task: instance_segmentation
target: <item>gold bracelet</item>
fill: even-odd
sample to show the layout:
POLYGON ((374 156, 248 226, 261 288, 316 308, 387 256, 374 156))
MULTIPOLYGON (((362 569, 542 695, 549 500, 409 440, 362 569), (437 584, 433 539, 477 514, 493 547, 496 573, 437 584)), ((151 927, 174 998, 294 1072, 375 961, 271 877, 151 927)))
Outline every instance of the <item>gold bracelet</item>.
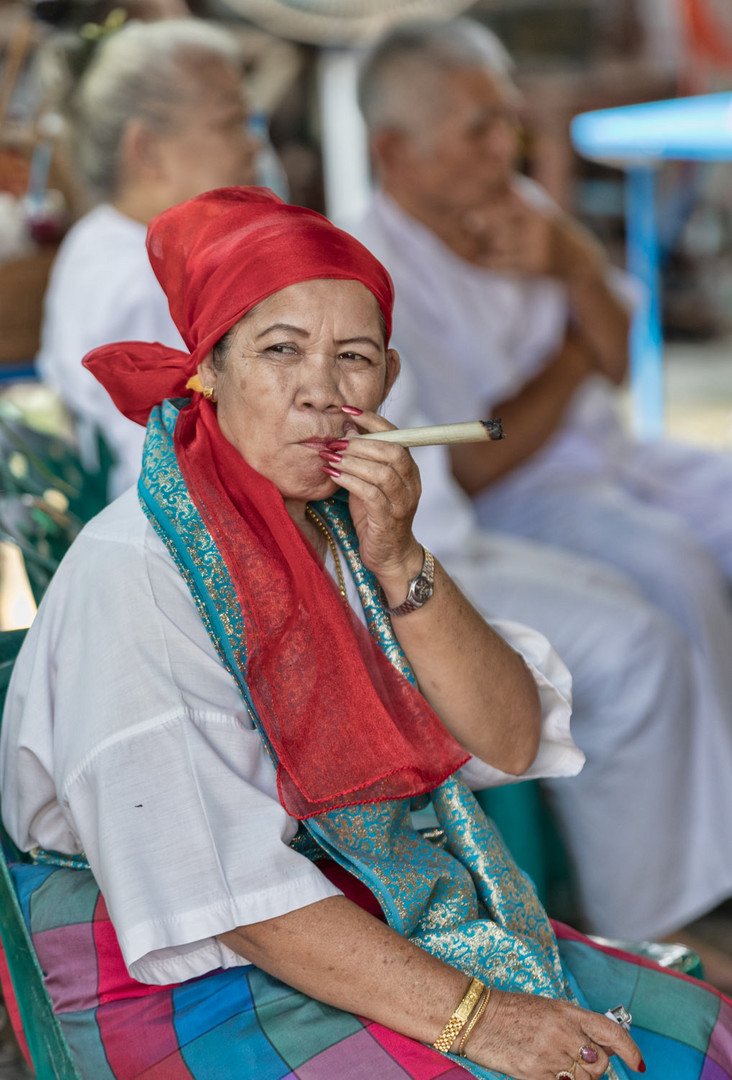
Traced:
POLYGON ((475 1012, 469 1022, 462 1037, 458 1049, 459 1057, 466 1058, 465 1048, 467 1041, 473 1030, 482 1016, 487 1006, 491 993, 492 986, 488 985, 485 990, 484 995, 475 1012))
POLYGON ((485 984, 479 979, 473 978, 466 992, 437 1039, 432 1045, 434 1049, 444 1052, 448 1051, 468 1019, 480 996, 485 988, 485 984))

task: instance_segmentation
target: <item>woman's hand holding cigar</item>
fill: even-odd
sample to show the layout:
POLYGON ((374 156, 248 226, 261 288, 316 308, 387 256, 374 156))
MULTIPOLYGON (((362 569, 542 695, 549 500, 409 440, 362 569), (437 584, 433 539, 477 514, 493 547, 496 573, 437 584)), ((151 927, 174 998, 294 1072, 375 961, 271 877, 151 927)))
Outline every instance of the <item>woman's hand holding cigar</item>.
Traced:
POLYGON ((395 594, 420 571, 424 557, 424 551, 412 534, 412 523, 420 497, 421 487, 417 465, 405 448, 463 442, 485 442, 503 438, 501 420, 475 421, 443 425, 397 429, 378 413, 343 404, 341 409, 348 419, 343 436, 325 443, 319 452, 323 471, 349 493, 349 507, 359 541, 361 557, 365 565, 375 573, 389 598, 389 583, 393 577, 396 582, 395 594), (404 570, 408 563, 412 572, 405 577, 404 570))

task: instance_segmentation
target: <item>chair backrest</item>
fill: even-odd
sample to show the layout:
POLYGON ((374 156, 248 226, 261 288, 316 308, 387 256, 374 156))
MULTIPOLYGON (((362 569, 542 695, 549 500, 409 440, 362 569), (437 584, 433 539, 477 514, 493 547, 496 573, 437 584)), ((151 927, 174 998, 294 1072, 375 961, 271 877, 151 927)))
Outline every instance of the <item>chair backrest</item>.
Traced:
MULTIPOLYGON (((8 862, 27 861, 27 857, 18 850, 0 822, 0 838, 2 849, 0 860, 0 937, 26 1040, 37 1080, 82 1080, 58 1021, 54 1014, 41 969, 18 899, 8 862)), ((25 630, 0 632, 0 718, 2 714, 13 665, 25 635, 25 630)))

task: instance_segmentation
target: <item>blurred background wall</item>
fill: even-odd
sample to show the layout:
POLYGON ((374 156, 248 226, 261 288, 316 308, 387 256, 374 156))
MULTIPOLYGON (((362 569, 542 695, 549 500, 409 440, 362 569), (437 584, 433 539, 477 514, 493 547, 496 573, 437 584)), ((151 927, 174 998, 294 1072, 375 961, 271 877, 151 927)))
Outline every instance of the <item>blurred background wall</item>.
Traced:
MULTIPOLYGON (((582 217, 608 245, 616 262, 623 263, 623 177, 620 172, 583 161, 571 148, 568 122, 579 111, 732 86, 732 6, 725 0, 476 0, 424 0, 401 4, 391 0, 195 0, 127 0, 128 16, 148 19, 174 16, 187 10, 227 26, 240 38, 247 61, 251 101, 258 113, 268 118, 270 135, 286 177, 291 201, 340 214, 337 192, 328 192, 329 155, 347 163, 354 174, 364 169, 365 153, 350 94, 351 57, 390 21, 415 14, 464 11, 495 30, 515 57, 517 80, 524 94, 525 166, 563 206, 582 217)), ((37 0, 33 3, 0 2, 0 361, 20 361, 32 356, 39 299, 54 247, 64 227, 82 210, 72 170, 57 149, 50 157, 55 135, 54 123, 45 116, 38 56, 40 44, 59 29, 76 31, 87 22, 103 23, 115 0, 37 0), (36 201, 25 224, 17 204, 27 192, 34 162, 36 201), (40 189, 47 191, 45 206, 38 203, 40 189)), ((729 330, 732 322, 732 204, 726 166, 666 165, 660 178, 664 280, 665 326, 670 336, 708 337, 729 330)), ((353 179, 343 184, 358 199, 353 179)))

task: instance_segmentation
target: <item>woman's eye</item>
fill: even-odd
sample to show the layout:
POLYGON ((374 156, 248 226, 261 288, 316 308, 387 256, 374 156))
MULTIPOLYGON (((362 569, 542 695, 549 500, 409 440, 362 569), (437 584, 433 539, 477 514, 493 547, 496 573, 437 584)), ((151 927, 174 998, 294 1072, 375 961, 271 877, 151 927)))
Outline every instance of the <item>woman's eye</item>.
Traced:
POLYGON ((266 347, 265 352, 277 355, 278 356, 287 356, 297 354, 297 348, 294 344, 286 343, 279 343, 266 347))
POLYGON ((371 364, 372 362, 369 357, 365 356, 365 355, 350 351, 339 353, 339 358, 359 362, 366 364, 371 364))

